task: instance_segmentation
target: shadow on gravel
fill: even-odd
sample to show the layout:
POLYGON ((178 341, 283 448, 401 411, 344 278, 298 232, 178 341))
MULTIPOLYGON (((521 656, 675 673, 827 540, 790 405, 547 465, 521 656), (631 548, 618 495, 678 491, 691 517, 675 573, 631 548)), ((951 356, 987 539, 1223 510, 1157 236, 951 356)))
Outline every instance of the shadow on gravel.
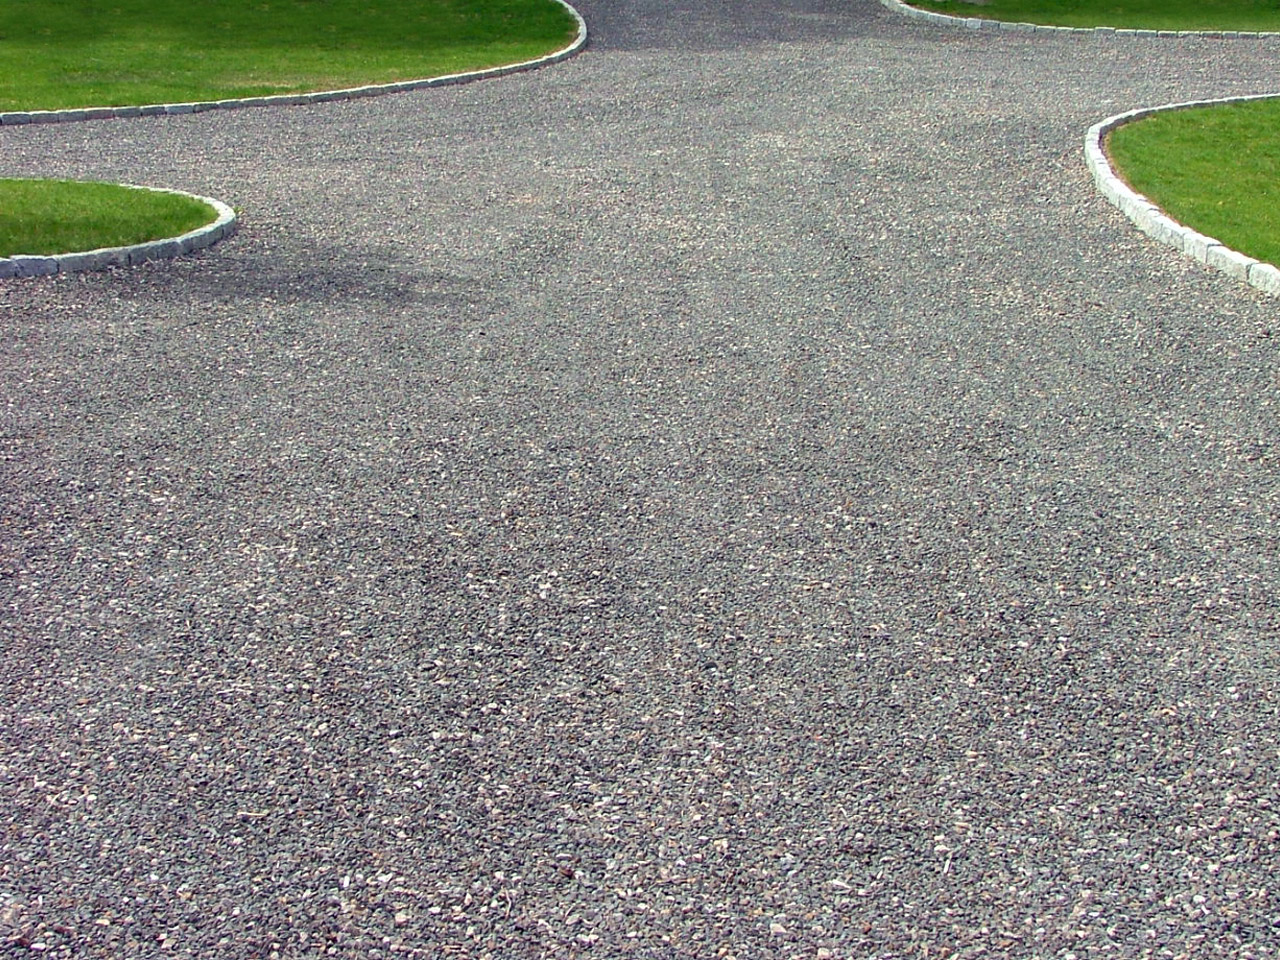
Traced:
POLYGON ((863 35, 874 22, 886 16, 886 11, 874 0, 783 0, 769 3, 762 0, 694 0, 681 4, 612 3, 596 1, 575 4, 588 24, 591 47, 600 50, 676 49, 699 51, 716 51, 793 42, 835 42, 863 35))
POLYGON ((466 276, 443 273, 421 274, 371 256, 352 256, 350 249, 314 249, 304 265, 283 266, 255 258, 249 268, 229 250, 223 251, 223 261, 190 261, 164 272, 159 266, 145 285, 127 286, 121 296, 128 300, 136 294, 148 300, 171 299, 176 302, 268 302, 282 307, 331 303, 338 300, 396 313, 422 304, 437 306, 443 301, 456 305, 487 299, 482 281, 466 276))

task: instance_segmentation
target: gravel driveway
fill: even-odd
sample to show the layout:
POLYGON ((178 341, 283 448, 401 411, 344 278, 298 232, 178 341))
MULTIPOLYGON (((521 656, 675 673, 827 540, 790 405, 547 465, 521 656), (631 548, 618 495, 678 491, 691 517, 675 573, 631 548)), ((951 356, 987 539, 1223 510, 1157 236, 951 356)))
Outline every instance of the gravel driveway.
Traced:
POLYGON ((1145 239, 1094 191, 1080 153, 1088 124, 1135 105, 1275 90, 1280 41, 1001 35, 917 25, 867 0, 587 0, 592 47, 570 63, 501 80, 342 104, 2 130, 3 173, 125 180, 213 194, 241 208, 242 233, 202 255, 125 271, 0 283, 0 939, 6 957, 680 958, 1273 957, 1280 955, 1278 302, 1145 239))

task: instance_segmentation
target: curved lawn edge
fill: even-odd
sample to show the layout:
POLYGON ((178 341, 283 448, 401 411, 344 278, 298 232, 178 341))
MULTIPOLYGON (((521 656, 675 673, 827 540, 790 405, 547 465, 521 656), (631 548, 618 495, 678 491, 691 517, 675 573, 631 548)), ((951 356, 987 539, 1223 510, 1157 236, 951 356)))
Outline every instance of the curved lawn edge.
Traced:
POLYGON ((880 0, 881 4, 891 10, 908 17, 951 26, 980 30, 991 30, 1027 33, 1064 33, 1156 37, 1254 38, 1279 37, 1280 32, 1246 31, 1213 31, 1209 30, 1175 31, 1133 28, 1097 27, 1072 27, 957 16, 918 8, 898 0, 880 0))
MULTIPOLYGON (((527 71, 565 60, 584 50, 587 42, 587 27, 583 16, 566 0, 555 0, 570 14, 578 26, 575 37, 566 46, 542 57, 507 65, 423 79, 304 94, 183 103, 156 104, 139 107, 111 107, 0 113, 0 127, 42 123, 73 122, 101 119, 121 119, 142 116, 191 114, 208 110, 334 102, 440 86, 454 85, 527 71)), ((133 245, 45 256, 15 255, 0 258, 0 279, 42 276, 98 270, 184 255, 210 246, 235 232, 238 220, 232 207, 216 199, 171 189, 120 184, 127 187, 186 196, 205 203, 218 212, 214 222, 179 236, 133 245)))
POLYGON ((210 101, 199 101, 126 107, 93 107, 55 110, 21 111, 0 113, 0 127, 42 123, 77 122, 88 120, 133 118, 141 116, 178 115, 223 109, 237 109, 261 106, 291 106, 351 100, 440 86, 447 86, 519 73, 568 59, 582 50, 587 44, 587 27, 582 15, 566 0, 555 0, 573 17, 577 25, 577 33, 567 46, 544 56, 512 64, 428 78, 318 92, 210 101))
POLYGON ((1162 112, 1278 98, 1280 94, 1263 94, 1183 102, 1133 110, 1110 117, 1092 126, 1085 137, 1085 160, 1099 189, 1108 200, 1129 217, 1142 232, 1157 241, 1173 247, 1180 252, 1274 296, 1280 297, 1280 267, 1258 260, 1229 248, 1214 238, 1203 235, 1173 219, 1148 198, 1132 189, 1116 173, 1104 148, 1106 135, 1120 126, 1162 112))
POLYGON ((173 258, 206 248, 235 232, 237 220, 234 210, 222 201, 178 190, 125 184, 118 184, 126 188, 181 196, 196 200, 210 207, 216 215, 211 222, 178 236, 129 245, 50 255, 26 255, 18 254, 0 258, 0 279, 42 276, 98 270, 116 266, 127 266, 150 260, 173 258))

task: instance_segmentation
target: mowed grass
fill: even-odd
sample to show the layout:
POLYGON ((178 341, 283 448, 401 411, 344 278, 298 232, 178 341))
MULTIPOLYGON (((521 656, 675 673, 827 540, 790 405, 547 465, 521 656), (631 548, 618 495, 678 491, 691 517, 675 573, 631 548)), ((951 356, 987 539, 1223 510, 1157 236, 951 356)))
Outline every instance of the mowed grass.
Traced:
POLYGON ((2 179, 0 183, 0 256, 19 254, 45 255, 83 251, 175 237, 214 221, 218 213, 209 205, 189 197, 104 183, 46 180, 2 179))
POLYGON ((1071 0, 989 0, 983 4, 961 0, 906 0, 913 6, 959 16, 1074 27, 1102 26, 1164 30, 1209 30, 1265 32, 1280 31, 1280 0, 1071 0))
POLYGON ((223 99, 315 91, 415 79, 525 61, 561 48, 575 36, 576 22, 560 4, 547 0, 201 0, 192 4, 145 0, 5 0, 0 5, 0 111, 136 105, 223 99))
POLYGON ((1108 138, 1107 149, 1118 172, 1139 192, 1148 197, 1178 221, 1256 259, 1280 265, 1280 98, 1159 113, 1116 129, 1108 138))

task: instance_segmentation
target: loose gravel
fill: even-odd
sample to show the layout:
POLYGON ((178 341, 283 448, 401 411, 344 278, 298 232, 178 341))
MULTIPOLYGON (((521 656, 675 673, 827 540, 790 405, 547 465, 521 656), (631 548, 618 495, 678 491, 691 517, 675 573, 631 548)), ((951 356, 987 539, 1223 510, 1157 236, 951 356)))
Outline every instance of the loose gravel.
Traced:
POLYGON ((1083 131, 1102 117, 1147 104, 1270 91, 1278 43, 943 30, 895 16, 871 0, 594 0, 582 4, 594 45, 569 63, 501 80, 355 102, 0 130, 7 174, 147 182, 225 198, 242 212, 240 233, 209 251, 161 264, 0 284, 0 650, 0 939, 7 957, 278 957, 1275 957, 1280 951, 1277 669, 1277 343, 1275 300, 1145 238, 1095 190, 1080 156, 1083 131))

